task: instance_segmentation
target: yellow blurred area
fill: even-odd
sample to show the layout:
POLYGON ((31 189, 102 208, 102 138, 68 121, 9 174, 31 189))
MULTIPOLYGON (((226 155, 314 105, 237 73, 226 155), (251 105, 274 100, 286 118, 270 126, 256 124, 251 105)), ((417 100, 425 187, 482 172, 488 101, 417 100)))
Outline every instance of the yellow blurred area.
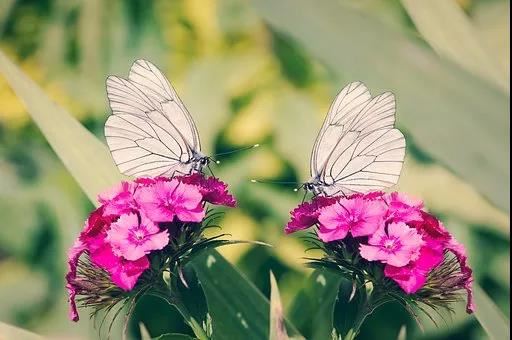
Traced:
POLYGON ((261 95, 256 98, 244 109, 235 116, 228 128, 226 132, 226 138, 232 144, 241 146, 258 143, 265 139, 271 131, 272 124, 271 121, 271 114, 273 111, 273 96, 269 94, 265 95, 261 95))
MULTIPOLYGON (((218 221, 222 229, 212 228, 208 229, 206 233, 206 237, 211 237, 221 233, 230 234, 229 239, 234 240, 252 240, 256 239, 258 224, 248 215, 236 209, 227 210, 222 220, 218 221)), ((247 244, 239 244, 235 245, 232 245, 221 247, 217 250, 231 262, 236 262, 237 259, 253 245, 247 244)))

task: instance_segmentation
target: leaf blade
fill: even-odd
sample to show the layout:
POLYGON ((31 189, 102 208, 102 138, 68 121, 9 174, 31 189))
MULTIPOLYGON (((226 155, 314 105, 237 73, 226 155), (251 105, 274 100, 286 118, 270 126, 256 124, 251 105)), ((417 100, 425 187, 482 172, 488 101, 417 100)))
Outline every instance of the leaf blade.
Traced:
POLYGON ((87 130, 65 110, 50 100, 42 90, 11 61, 0 50, 0 73, 4 75, 10 85, 17 95, 23 102, 32 118, 45 136, 52 148, 56 153, 92 202, 96 202, 96 195, 107 188, 117 183, 123 178, 116 168, 109 153, 101 142, 91 133, 87 130), (90 171, 90 167, 94 167, 94 172, 90 171))
POLYGON ((338 75, 343 75, 346 81, 356 79, 366 82, 371 89, 394 90, 398 100, 398 119, 414 137, 416 144, 439 161, 473 184, 476 188, 502 210, 509 212, 509 161, 508 138, 509 134, 508 97, 499 90, 448 62, 441 60, 431 51, 416 44, 405 35, 368 16, 363 15, 340 2, 326 1, 315 3, 305 0, 290 0, 278 1, 263 0, 252 2, 264 20, 277 29, 289 34, 323 62, 338 75), (454 142, 453 136, 463 137, 464 142, 463 153, 461 143, 454 142), (444 128, 438 128, 441 121, 444 128), (364 30, 356 29, 365 26, 364 30))
POLYGON ((438 54, 455 62, 470 72, 475 74, 485 79, 501 88, 505 93, 509 93, 509 82, 505 73, 501 72, 497 62, 487 52, 478 39, 478 35, 470 20, 454 0, 432 0, 428 1, 414 0, 402 0, 403 5, 413 21, 416 27, 425 39, 438 54))

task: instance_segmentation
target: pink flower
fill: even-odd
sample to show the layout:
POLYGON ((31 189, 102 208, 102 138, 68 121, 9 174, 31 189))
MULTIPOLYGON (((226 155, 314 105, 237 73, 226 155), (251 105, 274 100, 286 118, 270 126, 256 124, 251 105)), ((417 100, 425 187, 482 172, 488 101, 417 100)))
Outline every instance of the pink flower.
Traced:
POLYGON ((228 185, 214 177, 206 177, 202 174, 198 173, 194 173, 194 174, 186 176, 179 177, 178 179, 184 183, 193 185, 197 186, 200 192, 203 197, 203 200, 212 204, 229 206, 230 207, 236 207, 236 201, 232 195, 228 191, 226 186, 228 185))
POLYGON ((143 215, 140 216, 140 222, 138 215, 134 213, 130 213, 121 216, 117 221, 112 224, 110 229, 107 233, 107 240, 111 245, 115 255, 124 257, 126 260, 135 261, 154 250, 159 250, 165 247, 169 241, 169 236, 167 230, 161 232, 157 225, 143 215))
POLYGON ((291 233, 308 228, 317 223, 319 215, 321 209, 327 206, 334 204, 337 200, 336 198, 325 197, 321 196, 317 196, 310 202, 305 202, 301 204, 290 213, 292 217, 285 228, 285 232, 288 234, 291 233))
POLYGON ((98 199, 104 208, 104 215, 119 215, 137 209, 137 207, 133 195, 135 188, 134 184, 130 182, 123 181, 118 185, 106 192, 99 195, 98 199))
POLYGON ((111 246, 105 243, 103 247, 99 248, 94 253, 90 254, 91 260, 93 263, 107 271, 110 275, 112 282, 121 288, 127 291, 133 289, 139 277, 150 265, 148 258, 144 256, 135 261, 130 261, 115 255, 111 246))
POLYGON ((378 200, 370 201, 360 197, 356 197, 351 199, 342 198, 336 203, 322 209, 318 218, 320 225, 318 232, 318 236, 322 241, 327 242, 344 239, 349 232, 355 237, 371 235, 384 224, 383 218, 386 211, 386 206, 382 201, 378 200))
POLYGON ((377 230, 368 240, 369 245, 360 244, 360 253, 362 257, 370 261, 379 261, 398 267, 402 267, 418 258, 420 249, 424 242, 420 234, 415 229, 408 227, 404 222, 398 223, 390 223, 387 227, 387 234, 384 226, 377 230))
POLYGON ((175 179, 168 181, 158 181, 153 186, 143 187, 138 189, 135 194, 135 198, 144 213, 152 220, 156 222, 172 222, 176 216, 182 222, 199 222, 205 217, 205 212, 201 204, 202 196, 197 187, 192 185, 182 183, 175 179))
POLYGON ((403 193, 394 192, 385 196, 385 200, 388 205, 388 209, 387 220, 397 222, 403 222, 407 223, 413 221, 421 221, 422 217, 423 201, 410 197, 403 193))

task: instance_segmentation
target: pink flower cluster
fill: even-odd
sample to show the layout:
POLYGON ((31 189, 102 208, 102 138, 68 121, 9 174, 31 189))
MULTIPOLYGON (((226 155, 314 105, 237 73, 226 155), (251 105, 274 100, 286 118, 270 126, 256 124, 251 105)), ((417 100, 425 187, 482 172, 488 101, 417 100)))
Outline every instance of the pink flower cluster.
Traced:
POLYGON ((372 192, 364 195, 358 194, 347 197, 316 197, 310 202, 303 203, 291 212, 292 217, 285 229, 286 234, 318 225, 317 236, 324 242, 341 241, 349 235, 360 244, 358 248, 361 257, 369 261, 377 261, 383 265, 385 276, 393 280, 408 294, 413 294, 422 288, 427 280, 429 273, 443 262, 447 251, 455 255, 460 265, 460 278, 468 294, 467 313, 475 311, 472 296, 472 271, 467 262, 467 256, 463 245, 459 244, 438 219, 425 211, 422 202, 397 192, 386 194, 379 192, 372 192))
MULTIPOLYGON (((139 178, 132 182, 123 182, 106 193, 99 195, 100 207, 91 213, 85 224, 84 228, 70 250, 68 256, 69 271, 66 277, 70 303, 70 318, 74 321, 78 320, 75 298, 79 290, 77 283, 77 269, 80 255, 87 253, 92 264, 106 271, 114 284, 126 291, 133 289, 139 277, 150 265, 149 254, 166 247, 173 235, 161 224, 167 222, 201 222, 205 216, 205 202, 233 207, 236 203, 234 197, 228 193, 226 184, 213 177, 207 178, 198 173, 192 175, 170 178, 163 177, 153 178, 139 178)), ((173 233, 180 232, 174 229, 173 233)))

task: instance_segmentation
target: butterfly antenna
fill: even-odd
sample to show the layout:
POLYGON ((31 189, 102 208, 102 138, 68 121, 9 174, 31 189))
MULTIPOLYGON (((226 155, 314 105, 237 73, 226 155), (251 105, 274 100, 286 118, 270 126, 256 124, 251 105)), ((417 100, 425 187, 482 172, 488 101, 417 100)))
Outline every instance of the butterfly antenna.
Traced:
POLYGON ((229 151, 216 154, 213 156, 222 156, 230 154, 248 150, 260 147, 260 144, 255 144, 253 145, 244 147, 236 149, 229 151))
MULTIPOLYGON (((250 182, 253 183, 263 183, 268 184, 287 185, 295 185, 299 184, 297 182, 287 181, 277 181, 265 180, 255 179, 251 179, 250 182)), ((294 189, 294 191, 297 191, 297 189, 294 189)))
POLYGON ((305 189, 304 193, 301 203, 304 203, 307 195, 307 191, 305 189))
MULTIPOLYGON (((212 169, 208 163, 207 167, 213 177, 216 178, 216 177, 212 169)), ((214 162, 217 164, 220 162, 216 161, 214 162)))

